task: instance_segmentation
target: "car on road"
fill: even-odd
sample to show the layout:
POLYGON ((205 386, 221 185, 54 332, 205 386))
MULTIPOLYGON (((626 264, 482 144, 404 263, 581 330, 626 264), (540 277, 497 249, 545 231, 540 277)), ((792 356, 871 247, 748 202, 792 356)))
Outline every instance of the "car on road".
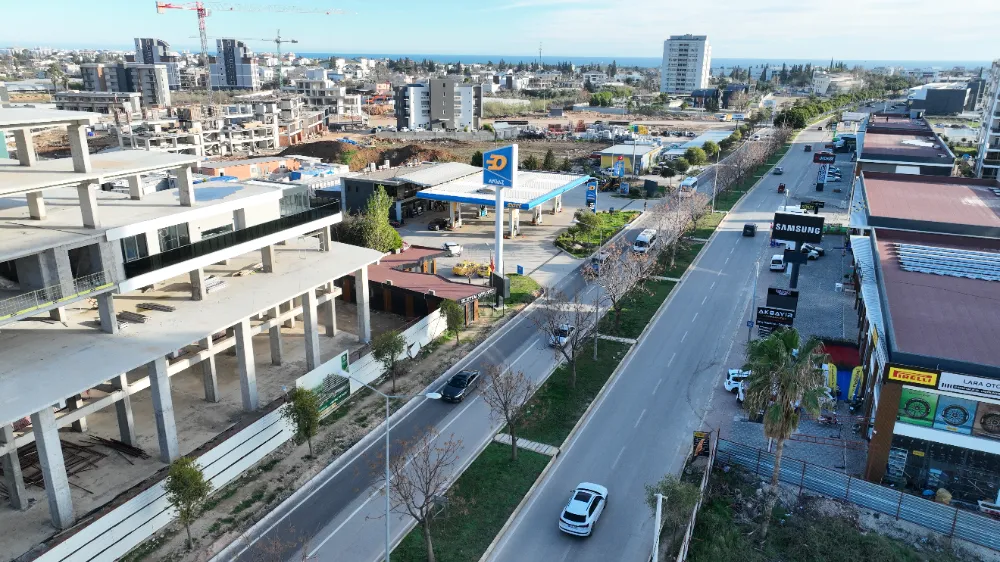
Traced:
POLYGON ((438 231, 448 229, 451 227, 451 223, 450 219, 444 217, 432 219, 428 224, 428 230, 434 231, 438 231))
POLYGON ((751 138, 752 141, 759 141, 761 137, 760 136, 759 134, 753 134, 751 138))
POLYGON ((742 381, 749 377, 752 372, 739 369, 729 369, 727 372, 726 378, 724 382, 724 387, 728 392, 737 393, 739 387, 742 381))
POLYGON ((637 237, 632 248, 633 252, 639 254, 645 254, 657 244, 657 231, 654 229, 644 229, 637 237))
POLYGON ((608 257, 608 253, 604 251, 600 251, 595 255, 591 259, 591 266, 594 274, 599 274, 601 265, 605 262, 608 257))
POLYGON ((453 375, 446 385, 440 390, 441 399, 450 402, 461 402, 471 391, 477 387, 481 378, 481 374, 479 370, 469 369, 464 369, 453 375))
POLYGON ((452 271, 453 275, 461 277, 467 277, 474 274, 481 265, 471 261, 462 261, 453 266, 452 271))
POLYGON ((559 325, 549 337, 549 345, 553 347, 560 347, 565 346, 569 339, 575 331, 576 327, 566 323, 559 325))
POLYGON ((457 257, 462 255, 463 249, 462 245, 458 243, 454 242, 445 242, 443 245, 443 249, 447 251, 450 257, 457 257))
POLYGON ((784 172, 783 167, 779 166, 776 166, 773 171, 774 176, 775 175, 782 175, 784 172))
POLYGON ((812 150, 812 145, 804 145, 804 151, 807 152, 811 152, 812 150))
POLYGON ((742 232, 742 236, 747 237, 754 237, 756 233, 757 229, 757 225, 753 223, 746 223, 743 228, 742 232))
POLYGON ((825 249, 819 246, 812 244, 808 243, 804 243, 800 248, 801 253, 805 253, 816 252, 820 256, 825 255, 825 249))
POLYGON ((572 492, 570 500, 563 509, 559 521, 559 529, 566 533, 578 536, 590 536, 593 532, 595 526, 607 504, 608 498, 608 491, 606 487, 594 483, 582 482, 572 492))

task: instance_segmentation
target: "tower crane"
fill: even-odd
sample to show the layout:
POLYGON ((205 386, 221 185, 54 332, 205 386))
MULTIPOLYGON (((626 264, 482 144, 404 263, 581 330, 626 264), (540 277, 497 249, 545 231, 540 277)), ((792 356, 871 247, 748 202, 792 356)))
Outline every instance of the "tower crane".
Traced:
MULTIPOLYGON (((343 10, 330 9, 328 10, 303 8, 297 6, 275 5, 251 5, 195 1, 197 2, 175 3, 156 0, 156 11, 161 14, 170 9, 177 9, 194 11, 197 13, 203 63, 206 69, 211 73, 208 52, 208 37, 206 31, 205 20, 213 11, 246 12, 268 12, 333 15, 334 14, 346 14, 343 10)), ((210 75, 209 77, 208 87, 209 103, 214 103, 214 99, 210 75)))

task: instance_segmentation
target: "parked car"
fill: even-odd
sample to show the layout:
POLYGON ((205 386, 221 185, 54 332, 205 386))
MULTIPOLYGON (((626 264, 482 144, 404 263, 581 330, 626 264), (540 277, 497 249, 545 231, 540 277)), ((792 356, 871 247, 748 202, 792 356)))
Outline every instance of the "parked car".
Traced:
POLYGON ((819 246, 813 244, 807 243, 803 243, 799 250, 803 253, 808 253, 814 251, 820 256, 825 255, 825 249, 819 246))
POLYGON ((405 127, 400 128, 399 131, 400 132, 410 132, 410 130, 409 128, 404 126, 405 127))
POLYGON ((491 272, 489 264, 480 264, 475 268, 476 275, 482 278, 489 278, 491 272))
POLYGON ((575 326, 568 324, 561 324, 549 337, 549 345, 553 347, 560 347, 565 346, 569 339, 575 331, 575 326))
POLYGON ((478 386, 480 379, 480 370, 465 369, 454 375, 440 391, 441 399, 450 402, 461 402, 474 389, 478 386))
POLYGON ((444 242, 443 247, 448 253, 449 257, 457 257, 462 255, 463 248, 461 244, 454 242, 444 242))
POLYGON ((453 266, 452 273, 457 276, 464 277, 468 277, 470 273, 474 273, 480 265, 474 262, 468 261, 462 261, 453 266))
POLYGON ((774 176, 775 175, 782 175, 784 172, 783 167, 779 166, 776 166, 773 171, 774 176))
POLYGON ((740 383, 751 375, 752 371, 745 371, 738 369, 729 369, 727 372, 726 378, 724 382, 724 387, 728 392, 737 393, 740 383))
POLYGON ((451 223, 450 219, 446 218, 436 218, 431 220, 428 224, 428 230, 434 231, 438 231, 447 229, 451 227, 451 223))
POLYGON ((590 536, 608 501, 608 490, 604 486, 587 482, 582 482, 573 490, 569 501, 562 511, 559 521, 559 530, 577 536, 590 536))
POLYGON ((827 182, 831 183, 842 182, 842 177, 838 175, 830 175, 828 174, 827 178, 827 182))

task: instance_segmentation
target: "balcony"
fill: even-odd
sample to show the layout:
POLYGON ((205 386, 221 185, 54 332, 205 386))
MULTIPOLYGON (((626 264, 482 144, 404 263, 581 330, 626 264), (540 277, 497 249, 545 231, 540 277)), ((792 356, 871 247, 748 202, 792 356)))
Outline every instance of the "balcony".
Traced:
POLYGON ((32 315, 57 306, 62 306, 66 303, 79 297, 111 289, 114 285, 113 274, 109 271, 102 271, 73 279, 72 288, 68 292, 60 285, 55 285, 0 299, 0 323, 14 318, 32 315))
POLYGON ((324 218, 340 213, 341 207, 339 201, 287 216, 250 227, 200 241, 147 257, 125 263, 124 267, 126 279, 130 279, 245 243, 249 242, 324 218))

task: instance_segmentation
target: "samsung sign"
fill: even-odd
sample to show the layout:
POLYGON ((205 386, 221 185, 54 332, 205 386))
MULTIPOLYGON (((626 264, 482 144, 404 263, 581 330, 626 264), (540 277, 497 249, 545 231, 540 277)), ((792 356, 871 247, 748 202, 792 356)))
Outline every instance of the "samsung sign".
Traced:
POLYGON ((823 216, 798 214, 776 213, 773 220, 772 238, 801 242, 812 242, 817 243, 821 241, 824 222, 823 216))

